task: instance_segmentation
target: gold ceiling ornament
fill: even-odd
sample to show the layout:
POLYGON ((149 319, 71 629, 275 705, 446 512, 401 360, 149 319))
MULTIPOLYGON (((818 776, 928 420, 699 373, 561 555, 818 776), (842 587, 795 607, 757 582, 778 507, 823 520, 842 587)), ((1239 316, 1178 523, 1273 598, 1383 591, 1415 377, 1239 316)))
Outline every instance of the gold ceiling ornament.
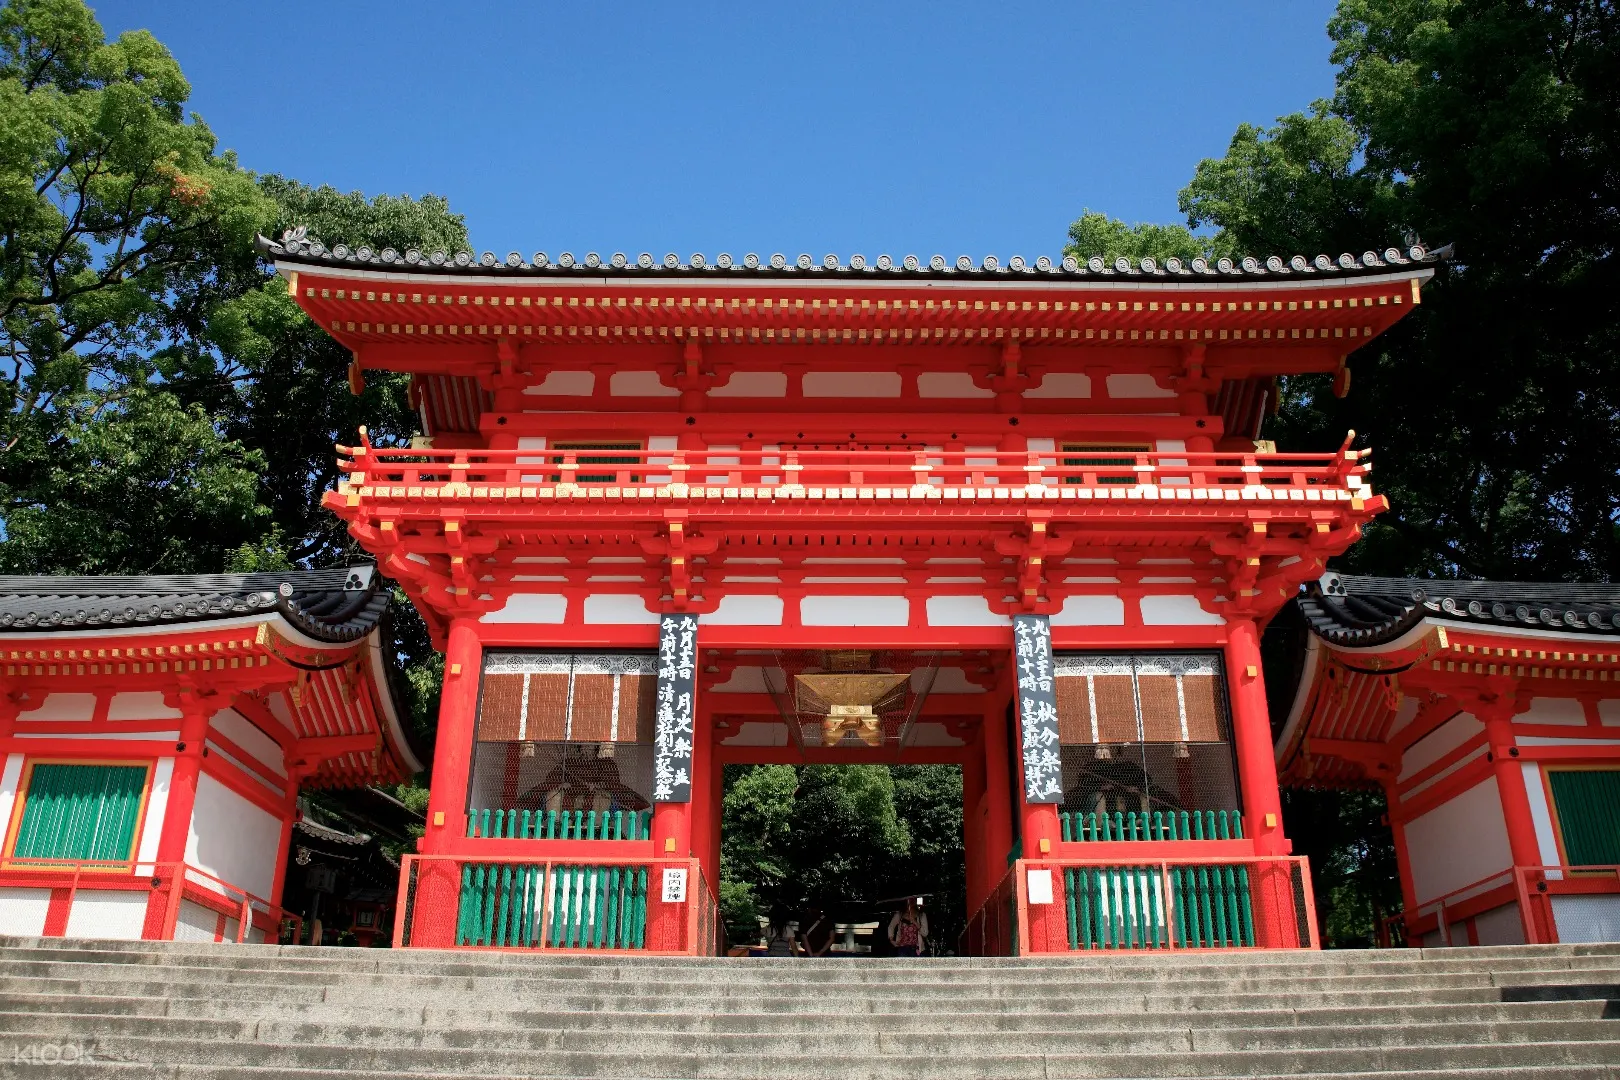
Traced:
POLYGON ((883 742, 883 733, 876 706, 904 695, 904 688, 911 678, 909 673, 861 673, 798 674, 794 677, 798 687, 798 705, 801 713, 823 713, 822 738, 824 747, 833 747, 840 743, 846 734, 852 734, 868 747, 880 747, 883 742))

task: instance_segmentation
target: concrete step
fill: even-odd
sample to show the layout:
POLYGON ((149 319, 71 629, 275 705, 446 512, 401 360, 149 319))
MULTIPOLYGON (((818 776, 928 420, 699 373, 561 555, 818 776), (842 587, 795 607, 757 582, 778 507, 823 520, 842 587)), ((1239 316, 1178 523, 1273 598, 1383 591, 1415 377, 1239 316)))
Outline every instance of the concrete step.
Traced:
MULTIPOLYGON (((694 1032, 701 1031, 763 1034, 779 1032, 865 1032, 874 1029, 899 1032, 1018 1031, 1088 1031, 1098 1026, 1101 1016, 1085 1012, 821 1012, 727 1013, 705 1012, 630 1013, 442 1008, 434 1005, 398 1004, 347 1005, 339 1001, 281 1002, 135 997, 87 997, 57 994, 0 994, 0 1015, 78 1013, 87 1017, 116 1016, 232 1020, 248 1014, 259 1020, 296 1023, 373 1024, 397 1027, 434 1027, 694 1032)), ((1599 1020, 1620 1017, 1620 988, 1615 988, 1615 998, 1569 996, 1547 1001, 1505 1002, 1495 1000, 1449 1004, 1411 1004, 1325 1008, 1267 1007, 1248 1010, 1167 1010, 1107 1013, 1106 1026, 1120 1030, 1239 1027, 1254 1023, 1258 1015, 1275 1027, 1414 1023, 1427 1024, 1535 1020, 1599 1020)))
POLYGON ((0 1076, 31 1075, 30 1050, 89 1049, 99 1075, 216 1078, 508 1077, 745 1080, 869 1080, 1178 1077, 1517 1077, 1558 1080, 1620 1075, 1620 947, 1563 947, 1331 954, 1099 954, 984 961, 741 961, 531 954, 320 949, 8 939, 0 945, 0 1076))
POLYGON ((1247 1026, 1166 1026, 1158 1028, 1118 1029, 1102 1016, 1089 1028, 1074 1030, 981 1031, 965 1024, 959 1030, 922 1032, 873 1027, 865 1031, 792 1031, 735 1033, 652 1030, 572 1029, 565 1027, 507 1028, 280 1021, 265 1019, 205 1019, 60 1013, 45 1015, 0 1014, 0 1037, 16 1031, 63 1040, 93 1027, 101 1037, 136 1036, 195 1042, 223 1040, 328 1047, 390 1049, 404 1047, 604 1053, 731 1055, 758 1052, 763 1043, 774 1052, 820 1057, 891 1054, 947 1057, 957 1053, 986 1054, 1161 1053, 1288 1049, 1367 1048, 1603 1041, 1620 1037, 1613 1022, 1600 1019, 1553 1019, 1389 1025, 1270 1025, 1268 1017, 1248 1017, 1247 1026))
MULTIPOLYGON (((859 1053, 813 1056, 762 1047, 755 1053, 611 1052, 520 1049, 292 1045, 283 1043, 185 1040, 143 1036, 97 1035, 93 1056, 136 1064, 184 1063, 217 1066, 379 1071, 407 1075, 429 1072, 512 1077, 690 1077, 696 1080, 748 1080, 765 1077, 811 1080, 954 1080, 1044 1080, 1048 1078, 1213 1077, 1278 1074, 1524 1067, 1554 1065, 1611 1066, 1620 1059, 1620 1041, 1549 1041, 1484 1045, 1444 1044, 1400 1047, 1326 1048, 1262 1048, 1234 1051, 1149 1051, 982 1054, 963 1047, 946 1054, 859 1053)), ((0 1061, 10 1057, 6 1041, 23 1045, 49 1043, 54 1032, 15 1031, 0 1039, 0 1061)))

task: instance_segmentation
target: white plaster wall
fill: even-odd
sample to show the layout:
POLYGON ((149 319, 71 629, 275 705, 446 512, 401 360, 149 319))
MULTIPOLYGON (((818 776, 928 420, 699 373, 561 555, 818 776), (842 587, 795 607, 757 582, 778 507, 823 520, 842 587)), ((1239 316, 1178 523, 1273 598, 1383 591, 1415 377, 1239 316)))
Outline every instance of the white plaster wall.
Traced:
POLYGON ((0 887, 0 934, 23 936, 38 936, 43 933, 50 900, 50 890, 28 888, 0 887))
POLYGON ((1551 812, 1541 770, 1538 764, 1533 762, 1523 762, 1522 767, 1525 786, 1542 866, 1557 866, 1562 864, 1558 851, 1551 812))
POLYGON ((1403 780, 1425 768, 1478 734, 1484 731, 1484 724, 1468 713, 1460 713, 1407 749, 1403 754, 1399 779, 1403 780))
POLYGON ((1110 595, 1075 595, 1066 598, 1061 609, 1051 616, 1051 625, 1058 626, 1124 625, 1124 604, 1121 597, 1110 595))
POLYGON ((141 938, 150 893, 127 890, 81 890, 75 894, 66 925, 65 936, 73 938, 136 940, 141 938))
POLYGON ((926 604, 928 624, 932 626, 1011 626, 1011 617, 991 611, 987 598, 982 595, 946 595, 927 597, 926 604))
POLYGON ((611 396, 672 397, 679 396, 680 390, 664 385, 655 371, 621 371, 612 373, 610 380, 610 392, 611 396))
POLYGON ((565 622, 568 599, 561 594, 541 593, 513 593, 501 608, 482 615, 479 621, 483 623, 536 623, 553 624, 565 622))
POLYGON ((779 596, 759 594, 730 594, 722 597, 713 612, 698 616, 699 625, 747 625, 780 626, 784 615, 784 600, 779 596))
POLYGON ((1567 895, 1553 897, 1551 901, 1556 929, 1560 943, 1599 942, 1620 941, 1620 895, 1567 895))
POLYGON ((733 373, 726 384, 709 390, 707 396, 728 398, 749 397, 785 397, 787 392, 787 375, 783 372, 740 372, 733 373))
POLYGON ((1529 709, 1513 718, 1513 723, 1577 726, 1586 726, 1585 713, 1580 701, 1570 698, 1537 696, 1532 699, 1529 709))
POLYGON ((901 395, 902 381, 898 371, 855 372, 832 371, 828 372, 807 372, 803 378, 803 392, 806 397, 897 398, 901 395))
POLYGON ((20 777, 24 761, 24 755, 20 753, 12 753, 6 757, 3 770, 0 774, 0 827, 8 830, 4 835, 9 835, 9 827, 20 782, 20 777))
POLYGON ((859 595, 822 595, 802 597, 800 604, 801 623, 805 626, 864 627, 903 627, 909 624, 910 604, 905 596, 859 595))
POLYGON ((212 728, 250 754, 259 762, 278 775, 285 777, 284 755, 279 745, 243 716, 231 709, 226 709, 214 715, 209 722, 212 728))
POLYGON ((1186 594, 1142 595, 1139 602, 1144 625, 1221 625, 1225 622, 1221 615, 1205 609, 1196 595, 1186 594))
POLYGON ((1391 724, 1390 731, 1390 736, 1401 730, 1414 719, 1418 712, 1421 702, 1417 697, 1409 696, 1403 696, 1401 703, 1391 724))
POLYGON ((1415 892, 1419 902, 1429 901, 1503 871, 1512 865, 1509 843, 1496 780, 1493 776, 1406 824, 1405 833, 1415 892))
POLYGON ((109 705, 108 720, 120 720, 179 719, 182 712, 165 704, 161 692, 149 691, 145 692, 122 692, 114 695, 109 705))
POLYGON ((1512 903, 1489 910, 1475 917, 1475 930, 1479 945, 1484 946, 1525 944, 1523 927, 1517 903, 1512 903))
POLYGON ((199 776, 194 809, 188 832, 186 861, 232 885, 268 900, 273 885, 282 827, 281 820, 242 797, 214 778, 204 774, 199 776))
POLYGON ((581 396, 589 396, 593 393, 595 385, 595 374, 589 371, 551 371, 541 383, 526 388, 524 393, 530 395, 581 396))
POLYGON ((1132 398, 1172 398, 1176 396, 1175 390, 1160 387, 1152 375, 1144 373, 1119 373, 1108 375, 1106 380, 1109 397, 1117 399, 1132 398))
POLYGON ((1079 373, 1056 372, 1047 374, 1043 379, 1041 385, 1025 392, 1023 396, 1028 399, 1057 398, 1090 398, 1092 394, 1092 382, 1089 376, 1079 373))
POLYGON ((643 598, 635 594, 620 594, 608 593, 587 595, 584 602, 584 623, 589 624, 658 624, 659 614, 649 610, 643 598))
POLYGON ((18 719, 25 721, 89 721, 92 717, 97 697, 91 693, 57 693, 47 694, 37 708, 19 713, 18 719))
POLYGON ((1620 698, 1606 698, 1598 701, 1598 710, 1600 723, 1606 726, 1620 726, 1620 698))
POLYGON ((157 759, 153 770, 152 785, 145 809, 137 852, 137 862, 148 863, 156 860, 163 827, 165 821, 175 759, 171 757, 157 759))
POLYGON ((987 398, 995 396, 993 391, 975 385, 971 376, 965 372, 923 372, 918 375, 918 395, 923 398, 947 398, 964 399, 987 398))
POLYGON ((174 932, 174 940, 192 942, 215 942, 219 914, 207 907, 192 900, 181 899, 174 932))

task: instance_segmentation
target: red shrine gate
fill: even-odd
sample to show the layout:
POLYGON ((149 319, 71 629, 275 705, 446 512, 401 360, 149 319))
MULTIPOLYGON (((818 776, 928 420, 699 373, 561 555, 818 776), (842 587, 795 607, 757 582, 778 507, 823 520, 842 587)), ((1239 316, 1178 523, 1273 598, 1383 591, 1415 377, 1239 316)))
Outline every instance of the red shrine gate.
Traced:
POLYGON ((426 436, 407 445, 342 448, 347 477, 325 501, 413 598, 447 657, 427 832, 407 869, 398 940, 406 945, 712 951, 722 763, 733 762, 943 762, 963 767, 971 952, 1314 945, 1307 880, 1284 835, 1257 641, 1260 626, 1384 505, 1366 485, 1365 451, 1279 455, 1254 440, 1280 375, 1316 371, 1347 385, 1346 358, 1417 303, 1431 257, 1420 249, 1306 260, 985 263, 746 260, 507 257, 352 251, 293 235, 263 244, 300 305, 354 353, 354 382, 369 368, 408 372, 426 436))

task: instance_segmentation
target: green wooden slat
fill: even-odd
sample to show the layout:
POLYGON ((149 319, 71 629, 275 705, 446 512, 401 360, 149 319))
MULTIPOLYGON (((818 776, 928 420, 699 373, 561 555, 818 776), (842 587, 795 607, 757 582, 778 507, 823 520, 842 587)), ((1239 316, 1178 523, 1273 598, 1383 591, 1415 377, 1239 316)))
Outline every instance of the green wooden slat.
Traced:
POLYGON ((1552 792, 1566 859, 1569 865, 1620 865, 1620 769, 1547 769, 1546 774, 1552 792))
POLYGON ((147 774, 146 766, 53 764, 34 765, 24 800, 23 816, 13 850, 13 857, 86 861, 124 861, 133 857, 134 836, 147 774))

